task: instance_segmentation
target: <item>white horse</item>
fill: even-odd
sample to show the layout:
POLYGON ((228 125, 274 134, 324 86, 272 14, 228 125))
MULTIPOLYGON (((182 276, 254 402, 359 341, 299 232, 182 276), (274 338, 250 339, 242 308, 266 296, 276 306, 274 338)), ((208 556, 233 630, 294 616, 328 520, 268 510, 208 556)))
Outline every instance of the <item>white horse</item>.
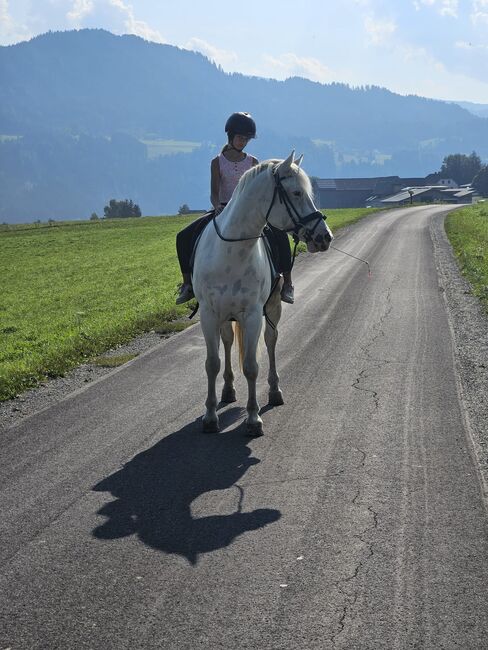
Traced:
POLYGON ((219 422, 217 412, 216 379, 220 369, 219 345, 221 335, 225 350, 224 386, 221 402, 235 402, 234 377, 231 365, 231 351, 234 335, 231 321, 235 321, 241 347, 242 370, 248 382, 247 423, 248 435, 262 435, 262 421, 256 396, 256 382, 258 374, 257 349, 263 322, 263 308, 272 324, 266 323, 265 340, 269 357, 269 404, 283 404, 275 360, 275 350, 278 334, 277 325, 281 314, 280 283, 270 297, 272 278, 262 233, 266 223, 285 231, 292 231, 306 244, 309 252, 327 251, 333 236, 313 202, 311 183, 304 171, 299 168, 302 157, 294 161, 294 151, 285 161, 270 160, 253 167, 242 176, 229 203, 218 217, 208 224, 202 234, 195 254, 193 272, 193 289, 200 306, 201 324, 207 347, 206 369, 208 380, 207 410, 202 420, 204 432, 219 432, 219 422))

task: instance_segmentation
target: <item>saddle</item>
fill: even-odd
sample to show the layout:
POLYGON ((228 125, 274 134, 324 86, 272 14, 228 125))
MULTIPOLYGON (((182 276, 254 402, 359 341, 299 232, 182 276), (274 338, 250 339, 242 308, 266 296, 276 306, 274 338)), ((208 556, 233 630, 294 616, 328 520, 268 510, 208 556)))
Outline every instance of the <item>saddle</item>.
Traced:
MULTIPOLYGON (((276 262, 278 259, 278 253, 277 248, 274 242, 272 231, 266 225, 261 236, 263 241, 267 257, 271 279, 272 289, 271 294, 273 291, 277 281, 280 277, 280 273, 276 270, 276 262)), ((194 235, 192 242, 192 250, 190 260, 190 271, 193 273, 194 262, 197 248, 203 233, 209 224, 214 218, 214 211, 208 211, 202 218, 194 235)))
MULTIPOLYGON (((261 234, 261 238, 264 244, 269 267, 269 271, 271 279, 271 286, 270 293, 263 307, 263 314, 269 324, 274 328, 274 326, 267 316, 266 311, 266 306, 276 288, 281 276, 276 269, 276 261, 278 258, 278 253, 271 229, 266 226, 261 234)), ((193 274, 194 261, 199 242, 204 231, 215 217, 214 211, 210 211, 203 216, 197 230, 194 235, 192 243, 192 250, 190 260, 190 272, 193 274)), ((198 312, 199 303, 189 316, 190 320, 198 312)))

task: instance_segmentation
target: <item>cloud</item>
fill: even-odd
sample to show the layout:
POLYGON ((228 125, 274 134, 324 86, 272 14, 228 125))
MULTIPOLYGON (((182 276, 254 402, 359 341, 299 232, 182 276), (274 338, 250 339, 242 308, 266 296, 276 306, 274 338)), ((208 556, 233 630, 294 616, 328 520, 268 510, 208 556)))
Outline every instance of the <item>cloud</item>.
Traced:
POLYGON ((66 14, 67 20, 77 23, 83 19, 84 17, 92 12, 94 8, 94 2, 91 0, 75 0, 70 11, 66 14))
POLYGON ((0 0, 0 39, 3 44, 12 44, 31 37, 32 35, 25 25, 17 24, 12 17, 9 6, 9 0, 0 0))
POLYGON ((396 23, 392 20, 382 20, 376 19, 370 16, 367 16, 364 21, 364 25, 366 33, 367 34, 369 43, 376 45, 383 45, 389 42, 391 37, 395 32, 397 28, 396 23))
POLYGON ((470 16, 471 20, 474 25, 488 24, 488 0, 474 0, 472 4, 472 12, 470 16))
POLYGON ((123 0, 71 0, 71 8, 66 14, 65 18, 72 27, 103 27, 115 33, 127 33, 139 36, 147 40, 162 43, 167 42, 160 33, 146 22, 136 18, 133 7, 123 0))
POLYGON ((235 52, 221 49, 197 37, 193 37, 188 41, 184 47, 186 49, 196 51, 201 53, 208 58, 224 68, 238 61, 238 57, 235 52))
POLYGON ((465 41, 455 41, 455 47, 459 49, 473 51, 479 50, 484 51, 488 51, 488 44, 484 44, 476 43, 465 41))
POLYGON ((266 64, 273 72, 271 76, 279 78, 285 78, 295 76, 305 77, 310 80, 323 83, 331 80, 332 74, 330 69, 315 58, 300 57, 293 53, 285 53, 278 58, 270 55, 264 55, 264 60, 266 64))
POLYGON ((123 0, 109 0, 109 4, 122 12, 125 16, 125 26, 129 33, 139 36, 148 40, 160 43, 165 43, 166 41, 162 36, 158 30, 152 28, 149 24, 144 21, 138 20, 135 18, 134 11, 132 6, 124 3, 123 0))
POLYGON ((12 23, 12 19, 9 13, 9 7, 8 0, 0 0, 0 26, 6 29, 10 27, 12 23))
POLYGON ((422 7, 422 5, 432 7, 437 10, 438 13, 443 16, 450 16, 454 18, 458 18, 458 0, 414 0, 413 5, 418 12, 422 7))

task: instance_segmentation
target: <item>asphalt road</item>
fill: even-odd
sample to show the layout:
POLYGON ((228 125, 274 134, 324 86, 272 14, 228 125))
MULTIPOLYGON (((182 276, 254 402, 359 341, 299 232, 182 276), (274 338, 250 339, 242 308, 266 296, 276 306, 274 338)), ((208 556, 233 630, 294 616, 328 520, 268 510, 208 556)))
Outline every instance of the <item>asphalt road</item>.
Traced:
MULTIPOLYGON (((365 220, 341 236, 334 244, 370 261, 373 274, 369 279, 365 266, 337 252, 301 257, 296 269, 296 304, 284 308, 277 358, 286 405, 264 410, 264 437, 247 439, 244 428, 245 381, 238 379, 238 402, 221 410, 222 433, 213 436, 199 433, 205 395, 204 346, 199 325, 171 338, 128 365, 3 433, 0 446, 0 650, 51 649, 329 649, 366 650, 414 648, 480 650, 488 648, 488 541, 487 510, 465 421, 454 360, 452 336, 434 261, 428 224, 442 208, 425 207, 384 213, 365 220)), ((259 396, 266 405, 266 361, 263 354, 259 396)))

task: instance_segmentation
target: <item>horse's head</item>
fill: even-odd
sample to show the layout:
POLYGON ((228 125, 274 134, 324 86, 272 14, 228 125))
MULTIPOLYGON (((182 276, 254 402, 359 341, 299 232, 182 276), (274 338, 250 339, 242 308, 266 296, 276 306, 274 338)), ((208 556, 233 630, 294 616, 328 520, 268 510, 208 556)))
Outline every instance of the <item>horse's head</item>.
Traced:
POLYGON ((324 217, 314 204, 311 183, 307 175, 300 167, 302 156, 295 161, 293 150, 288 158, 274 165, 272 171, 274 182, 273 198, 266 217, 268 222, 276 228, 294 233, 300 240, 305 242, 309 252, 324 251, 328 249, 333 236, 325 222, 324 217))

